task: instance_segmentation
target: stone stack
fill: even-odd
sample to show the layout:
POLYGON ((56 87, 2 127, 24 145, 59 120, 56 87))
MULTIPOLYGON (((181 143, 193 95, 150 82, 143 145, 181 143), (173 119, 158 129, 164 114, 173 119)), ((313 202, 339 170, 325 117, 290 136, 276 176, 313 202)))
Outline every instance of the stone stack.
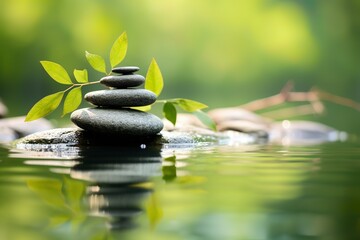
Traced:
POLYGON ((100 83, 110 88, 109 89, 90 92, 85 95, 85 100, 96 106, 91 108, 85 108, 74 111, 71 115, 71 120, 79 127, 89 132, 111 136, 128 136, 133 137, 150 136, 155 135, 161 131, 163 127, 162 121, 156 116, 149 113, 132 109, 131 107, 137 107, 149 105, 156 101, 156 96, 153 92, 143 89, 137 88, 145 82, 145 77, 134 73, 140 69, 137 67, 119 67, 112 70, 115 75, 110 75, 101 79, 100 83))

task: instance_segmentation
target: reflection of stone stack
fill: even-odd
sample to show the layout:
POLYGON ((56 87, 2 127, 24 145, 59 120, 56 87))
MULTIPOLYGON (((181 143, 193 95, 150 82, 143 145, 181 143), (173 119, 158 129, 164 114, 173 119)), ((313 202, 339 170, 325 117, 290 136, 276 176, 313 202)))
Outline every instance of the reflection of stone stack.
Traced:
POLYGON ((120 75, 111 75, 103 78, 99 81, 111 89, 90 92, 85 95, 85 100, 97 106, 96 108, 85 108, 74 111, 71 116, 71 120, 78 126, 90 132, 116 136, 122 135, 129 136, 148 136, 155 135, 161 131, 163 127, 162 121, 157 117, 148 113, 129 108, 149 105, 156 101, 156 95, 150 91, 144 89, 134 88, 142 85, 145 81, 145 77, 133 73, 140 69, 137 67, 118 67, 111 71, 120 75))
POLYGON ((152 194, 152 190, 140 187, 136 187, 127 185, 95 185, 89 187, 88 194, 89 199, 90 215, 99 216, 110 218, 109 226, 113 229, 119 229, 117 230, 133 228, 137 226, 136 221, 137 217, 143 214, 144 211, 142 207, 144 202, 152 194))
POLYGON ((71 178, 82 180, 90 183, 87 193, 90 210, 90 215, 103 216, 110 219, 109 223, 111 227, 118 230, 136 227, 136 218, 144 212, 143 204, 151 195, 153 190, 143 185, 137 183, 147 183, 152 177, 161 175, 162 159, 160 153, 160 149, 149 147, 142 149, 138 147, 105 146, 100 148, 85 148, 81 149, 80 154, 84 161, 80 161, 72 167, 70 174, 71 178))

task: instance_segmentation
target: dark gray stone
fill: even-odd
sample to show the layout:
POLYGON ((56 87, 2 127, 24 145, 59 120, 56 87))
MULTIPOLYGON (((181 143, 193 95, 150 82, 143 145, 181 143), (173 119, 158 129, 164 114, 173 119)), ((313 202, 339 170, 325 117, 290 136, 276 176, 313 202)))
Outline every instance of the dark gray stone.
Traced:
POLYGON ((117 67, 112 69, 112 72, 122 74, 131 74, 139 70, 139 67, 133 66, 126 66, 124 67, 117 67))
POLYGON ((138 86, 142 85, 145 81, 145 78, 141 75, 136 74, 133 74, 129 75, 114 75, 103 77, 100 81, 100 83, 109 87, 120 88, 138 87, 138 86))
POLYGON ((85 95, 85 100, 97 106, 114 107, 127 107, 144 106, 152 104, 156 101, 156 96, 153 92, 143 89, 112 89, 108 90, 102 90, 90 92, 85 95))
POLYGON ((163 127, 163 123, 157 116, 141 111, 130 109, 116 109, 94 108, 85 108, 74 111, 71 115, 71 119, 77 126, 90 132, 106 135, 125 136, 148 136, 155 135, 161 131, 163 127))
POLYGON ((81 143, 81 139, 83 130, 82 130, 78 128, 56 128, 58 129, 53 129, 34 133, 18 140, 14 143, 15 146, 19 145, 20 146, 25 144, 44 145, 59 144, 63 144, 76 145, 81 143))

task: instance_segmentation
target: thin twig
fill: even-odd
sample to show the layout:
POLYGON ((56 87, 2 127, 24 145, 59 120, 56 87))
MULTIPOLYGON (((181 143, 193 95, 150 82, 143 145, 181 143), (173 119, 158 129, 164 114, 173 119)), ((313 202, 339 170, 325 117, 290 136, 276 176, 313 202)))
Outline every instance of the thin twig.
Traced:
POLYGON ((253 112, 257 111, 278 105, 282 104, 286 102, 312 102, 316 103, 317 107, 320 113, 322 108, 323 108, 320 104, 319 99, 316 92, 313 91, 309 92, 290 92, 293 87, 291 83, 287 83, 281 91, 277 94, 269 97, 256 100, 243 105, 240 105, 239 107, 253 112))
POLYGON ((314 115, 319 114, 318 110, 314 108, 313 104, 306 104, 306 105, 284 108, 267 112, 261 114, 261 116, 262 116, 273 119, 283 119, 296 117, 301 116, 310 115, 314 115))
POLYGON ((360 111, 360 103, 354 101, 348 98, 343 97, 339 96, 323 91, 316 90, 317 94, 319 97, 321 99, 341 105, 349 107, 354 109, 358 111, 360 111))
POLYGON ((238 106, 238 107, 254 112, 266 109, 275 106, 283 104, 287 102, 308 102, 311 104, 301 106, 279 109, 260 114, 267 117, 284 118, 312 114, 320 114, 325 111, 325 107, 321 101, 324 100, 335 103, 340 105, 349 107, 358 111, 360 111, 360 103, 354 101, 348 98, 343 97, 339 96, 323 91, 318 90, 313 88, 308 92, 292 92, 294 86, 292 82, 288 81, 279 93, 272 96, 260 99, 238 106))

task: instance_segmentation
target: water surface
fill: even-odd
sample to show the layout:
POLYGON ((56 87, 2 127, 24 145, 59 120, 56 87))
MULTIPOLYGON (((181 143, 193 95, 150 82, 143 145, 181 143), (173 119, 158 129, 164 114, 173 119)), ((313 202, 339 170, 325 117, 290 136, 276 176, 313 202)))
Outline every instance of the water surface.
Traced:
POLYGON ((0 239, 184 239, 341 239, 360 239, 360 145, 356 143, 331 143, 322 145, 302 146, 257 145, 231 146, 206 146, 191 148, 186 147, 165 149, 151 148, 143 145, 132 148, 108 147, 76 147, 63 151, 49 152, 45 151, 33 152, 12 150, 0 146, 0 239))

